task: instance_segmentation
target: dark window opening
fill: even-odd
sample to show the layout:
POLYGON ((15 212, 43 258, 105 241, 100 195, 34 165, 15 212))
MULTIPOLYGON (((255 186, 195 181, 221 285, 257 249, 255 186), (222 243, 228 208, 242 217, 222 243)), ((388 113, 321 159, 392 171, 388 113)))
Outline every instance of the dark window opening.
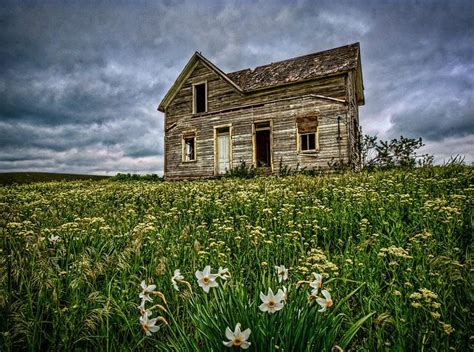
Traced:
POLYGON ((316 134, 314 133, 310 133, 308 134, 304 134, 300 135, 301 139, 301 150, 303 151, 316 150, 316 134))
POLYGON ((206 83, 202 83, 194 86, 194 95, 195 113, 201 113, 206 112, 206 83))
POLYGON ((195 137, 185 137, 184 140, 184 156, 183 160, 186 161, 194 161, 196 156, 195 153, 195 137))
POLYGON ((256 157, 257 167, 270 167, 271 165, 270 137, 270 130, 268 129, 266 130, 260 130, 256 131, 256 157))

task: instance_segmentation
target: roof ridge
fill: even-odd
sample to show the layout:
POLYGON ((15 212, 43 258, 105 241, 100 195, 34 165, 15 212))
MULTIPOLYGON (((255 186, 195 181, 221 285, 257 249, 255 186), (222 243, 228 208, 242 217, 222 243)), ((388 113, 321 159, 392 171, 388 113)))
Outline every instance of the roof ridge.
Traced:
POLYGON ((309 57, 313 55, 319 55, 328 52, 342 49, 343 48, 347 48, 352 46, 356 46, 360 47, 360 42, 355 42, 353 43, 334 48, 328 49, 321 51, 311 53, 295 57, 282 60, 273 62, 255 67, 254 69, 248 68, 242 69, 230 72, 227 72, 226 75, 233 74, 240 72, 246 71, 247 70, 254 71, 258 68, 260 68, 271 65, 284 63, 285 62, 292 61, 309 57))

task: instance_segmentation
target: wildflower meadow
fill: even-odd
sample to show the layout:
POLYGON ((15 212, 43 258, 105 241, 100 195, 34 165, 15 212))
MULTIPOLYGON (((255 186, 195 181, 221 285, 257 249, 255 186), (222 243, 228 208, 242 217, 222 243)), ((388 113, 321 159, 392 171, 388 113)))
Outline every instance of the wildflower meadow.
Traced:
POLYGON ((0 187, 0 350, 105 350, 220 351, 241 349, 250 351, 433 350, 472 350, 474 346, 473 321, 472 259, 474 168, 465 166, 451 166, 317 176, 259 177, 247 180, 227 178, 211 180, 170 182, 122 181, 108 180, 40 183, 0 187))

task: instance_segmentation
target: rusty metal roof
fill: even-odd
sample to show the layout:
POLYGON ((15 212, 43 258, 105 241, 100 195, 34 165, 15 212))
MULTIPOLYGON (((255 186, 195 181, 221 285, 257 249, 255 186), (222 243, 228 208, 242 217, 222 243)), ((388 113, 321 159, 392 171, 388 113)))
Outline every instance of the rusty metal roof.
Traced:
POLYGON ((357 69, 359 54, 359 43, 352 44, 328 50, 273 63, 257 67, 254 70, 246 69, 225 74, 244 91, 251 91, 299 81, 319 78, 341 72, 357 69))

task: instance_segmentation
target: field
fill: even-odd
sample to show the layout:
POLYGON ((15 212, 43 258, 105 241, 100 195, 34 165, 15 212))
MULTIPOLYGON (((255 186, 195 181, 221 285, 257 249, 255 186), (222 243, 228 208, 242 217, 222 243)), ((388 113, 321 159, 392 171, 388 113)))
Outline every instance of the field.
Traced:
POLYGON ((259 351, 404 350, 472 350, 474 345, 473 326, 472 254, 474 170, 469 167, 451 166, 380 172, 311 177, 298 175, 279 178, 231 179, 186 182, 102 181, 53 182, 0 187, 0 229, 2 236, 0 261, 0 350, 139 350, 218 351, 227 349, 223 342, 259 351), (233 331, 238 322, 247 333, 233 331), (268 293, 270 287, 276 295, 273 299, 268 293), (322 288, 316 274, 322 274, 322 288), (210 265, 210 275, 203 269, 210 265))
POLYGON ((107 178, 109 176, 92 175, 70 174, 53 173, 35 172, 12 172, 10 173, 0 173, 0 185, 23 184, 28 183, 39 182, 62 181, 87 180, 98 180, 107 178))

